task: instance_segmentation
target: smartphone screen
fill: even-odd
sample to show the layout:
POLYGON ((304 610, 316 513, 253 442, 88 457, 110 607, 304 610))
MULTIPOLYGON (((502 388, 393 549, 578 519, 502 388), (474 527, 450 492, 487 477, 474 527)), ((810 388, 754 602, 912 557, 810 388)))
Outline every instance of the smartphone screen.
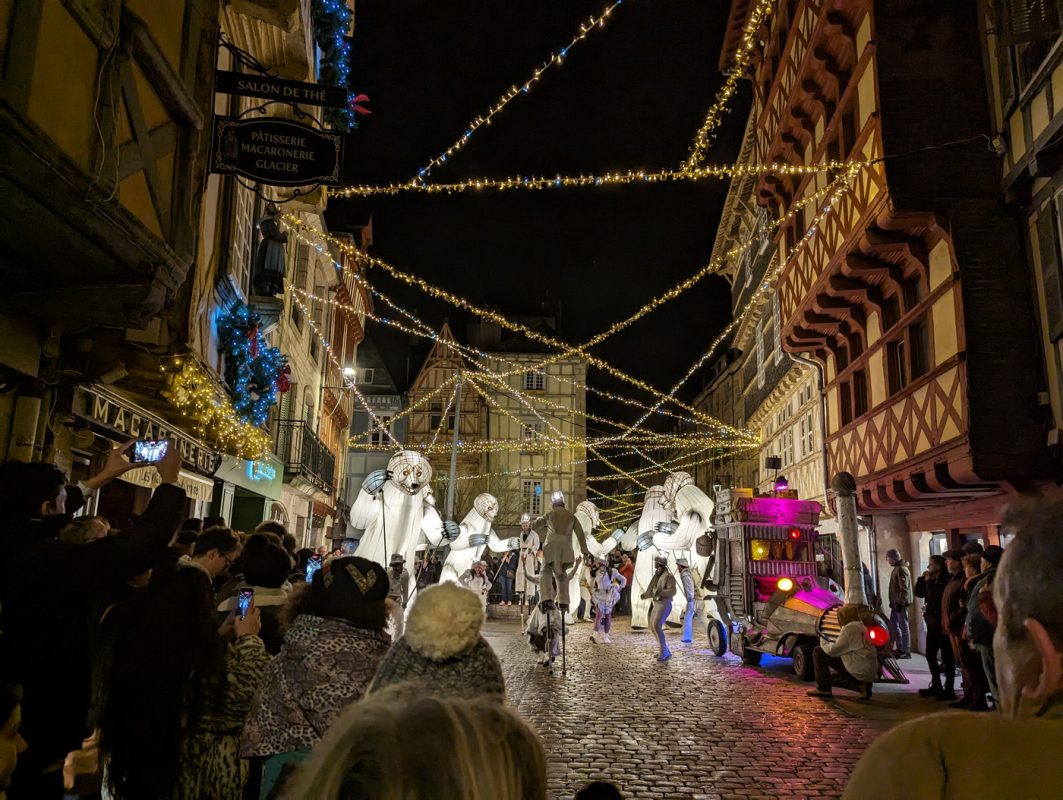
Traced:
POLYGON ((311 583, 316 572, 322 565, 322 560, 317 556, 311 556, 307 562, 305 575, 307 583, 311 583))
POLYGON ((166 455, 168 448, 169 440, 154 440, 145 439, 138 440, 134 443, 131 461, 137 463, 155 463, 161 461, 166 455))
POLYGON ((246 619, 247 614, 254 596, 254 588, 243 588, 239 590, 238 599, 238 606, 239 614, 241 619, 246 619))

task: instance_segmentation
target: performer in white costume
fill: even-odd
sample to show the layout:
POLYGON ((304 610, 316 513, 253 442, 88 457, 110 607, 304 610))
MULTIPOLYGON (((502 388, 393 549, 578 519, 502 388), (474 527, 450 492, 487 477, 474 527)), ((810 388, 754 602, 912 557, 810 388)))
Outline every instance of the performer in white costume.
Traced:
POLYGON ((416 568, 416 548, 424 536, 433 536, 437 542, 443 537, 443 525, 426 491, 432 476, 432 467, 424 456, 415 451, 403 450, 392 457, 386 470, 376 470, 367 475, 349 514, 352 527, 365 530, 353 554, 383 565, 389 564, 390 555, 395 553, 403 555, 407 569, 413 574, 416 568))
MULTIPOLYGON (((593 501, 585 500, 577 505, 574 515, 583 532, 586 548, 580 547, 577 533, 573 532, 573 550, 589 553, 593 557, 603 556, 615 547, 616 543, 607 539, 608 550, 594 538, 593 532, 600 524, 599 512, 593 501)), ((585 602, 585 614, 588 619, 592 616, 591 593, 589 583, 585 586, 581 586, 581 578, 585 577, 584 573, 589 567, 590 559, 585 559, 583 567, 569 580, 569 595, 574 601, 565 618, 566 625, 574 624, 577 620, 578 605, 574 599, 578 597, 585 602)), ((587 582, 590 574, 586 574, 587 582)))
POLYGON ((639 630, 648 627, 651 601, 642 599, 642 594, 647 590, 655 572, 654 558, 655 552, 652 547, 652 537, 658 522, 668 522, 671 518, 671 512, 663 505, 664 487, 657 485, 650 487, 645 494, 643 511, 637 525, 638 535, 636 541, 639 552, 636 559, 630 594, 631 602, 631 626, 639 630))
POLYGON ((490 493, 482 493, 475 498, 473 506, 458 527, 458 536, 450 542, 450 550, 442 569, 440 582, 461 583, 460 577, 480 559, 485 549, 489 548, 492 552, 499 553, 519 547, 517 538, 501 540, 491 526, 498 513, 498 500, 490 493))
POLYGON ((516 586, 517 595, 522 595, 522 602, 528 603, 535 590, 525 578, 525 564, 531 574, 537 576, 538 572, 537 554, 541 547, 539 535, 531 528, 532 518, 530 514, 523 513, 520 520, 521 532, 519 537, 520 543, 520 550, 517 567, 516 586))
MULTIPOLYGON (((684 472, 675 472, 666 477, 662 504, 674 514, 674 520, 657 522, 652 539, 653 546, 669 556, 669 569, 677 581, 677 586, 681 583, 675 563, 676 558, 685 558, 690 567, 696 569, 699 576, 704 576, 709 557, 697 555, 695 547, 696 541, 710 530, 714 503, 702 490, 695 485, 691 476, 684 472)), ((686 600, 684 593, 677 593, 669 620, 681 624, 685 618, 686 600)), ((640 533, 640 540, 644 540, 645 534, 640 533)))

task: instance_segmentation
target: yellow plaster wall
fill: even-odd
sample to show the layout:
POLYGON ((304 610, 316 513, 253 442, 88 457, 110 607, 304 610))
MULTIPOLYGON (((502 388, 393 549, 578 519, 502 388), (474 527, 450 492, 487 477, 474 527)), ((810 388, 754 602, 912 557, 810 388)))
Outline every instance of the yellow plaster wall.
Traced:
POLYGON ((1010 137, 1011 151, 1014 161, 1018 161, 1022 158, 1026 151, 1026 146, 1021 109, 1013 113, 1009 119, 1008 124, 1010 137))
MULTIPOLYGON (((1040 258, 1040 253, 1036 222, 1038 214, 1033 214, 1028 220, 1027 232, 1028 240, 1027 248, 1034 265, 1035 293, 1038 309, 1038 329, 1046 357, 1044 361, 1046 371, 1047 383, 1054 419, 1058 421, 1063 420, 1063 399, 1060 394, 1060 376, 1059 372, 1060 348, 1063 342, 1054 344, 1050 342, 1045 325, 1047 313, 1040 258)), ((1050 213, 1050 205, 1040 213, 1050 213)))
POLYGON ((858 84, 859 120, 861 127, 865 124, 871 113, 875 111, 877 106, 875 98, 875 60, 871 59, 867 67, 861 76, 858 84))
POLYGON ((93 124, 92 113, 98 64, 98 51, 59 0, 46 0, 42 5, 40 28, 27 111, 28 118, 34 123, 83 170, 89 171, 92 160, 93 124))
POLYGON ((881 330, 880 317, 877 312, 871 312, 867 318, 867 328, 866 332, 868 348, 872 348, 881 336, 881 330))
POLYGON ((180 74, 182 36, 184 23, 185 2, 178 0, 125 0, 125 5, 143 19, 163 53, 178 74, 180 74))
POLYGON ((880 347, 869 356, 868 369, 870 385, 870 408, 876 407, 888 399, 888 394, 885 377, 884 347, 880 347))
POLYGON ((929 253, 929 271, 930 291, 934 290, 949 278, 953 270, 953 265, 949 245, 944 241, 939 241, 929 253))
POLYGON ((826 408, 827 412, 826 429, 828 436, 838 429, 839 412, 838 411, 838 393, 835 386, 827 390, 826 399, 826 408))
POLYGON ((1050 121, 1050 116, 1048 106, 1047 89, 1042 89, 1033 99, 1030 104, 1032 139, 1036 140, 1047 127, 1050 121))
POLYGON ((958 287, 954 287, 951 291, 945 293, 933 304, 932 311, 935 367, 942 364, 958 352, 958 334, 956 316, 956 302, 955 293, 958 287))

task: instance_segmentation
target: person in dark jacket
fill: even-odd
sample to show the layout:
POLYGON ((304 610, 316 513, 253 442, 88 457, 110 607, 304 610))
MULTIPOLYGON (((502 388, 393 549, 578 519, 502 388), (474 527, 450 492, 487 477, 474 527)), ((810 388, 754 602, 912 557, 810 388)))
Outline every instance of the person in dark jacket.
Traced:
POLYGON ((219 624, 238 607, 239 594, 242 589, 252 589, 254 593, 254 603, 261 613, 261 628, 259 635, 268 654, 275 655, 279 653, 284 640, 286 625, 282 611, 287 602, 290 590, 288 582, 291 565, 290 558, 285 550, 272 544, 255 549, 245 557, 242 581, 234 588, 233 593, 220 601, 217 608, 219 624))
POLYGON ((890 621, 896 640, 896 658, 910 659, 910 634, 908 610, 913 602, 912 576, 909 562, 901 557, 896 549, 888 549, 885 558, 892 568, 888 590, 888 596, 890 607, 890 621))
POLYGON ((995 676, 995 660, 993 654, 993 637, 995 624, 989 620, 983 610, 986 598, 992 603, 992 585, 996 570, 1004 551, 998 545, 990 545, 982 551, 980 564, 981 572, 971 586, 967 602, 967 615, 965 623, 965 635, 968 643, 974 648, 982 662, 983 668, 992 696, 996 699, 999 694, 995 676))
POLYGON ((959 662, 966 674, 967 682, 964 697, 959 701, 950 705, 955 708, 961 708, 974 711, 989 711, 986 696, 990 689, 981 658, 968 640, 966 624, 968 612, 968 605, 973 595, 976 603, 978 598, 973 588, 981 576, 981 553, 964 555, 962 561, 964 570, 962 587, 959 591, 959 599, 961 610, 958 616, 959 633, 957 637, 959 662))
MULTIPOLYGON (((43 773, 83 743, 89 711, 92 669, 87 612, 95 592, 143 573, 161 559, 183 515, 186 493, 176 485, 181 462, 179 449, 171 443, 166 456, 155 465, 161 481, 143 513, 136 518, 129 530, 86 545, 68 544, 56 538, 76 508, 67 507, 66 476, 50 464, 10 462, 0 467, 0 627, 0 676, 24 686, 22 733, 29 748, 20 760, 8 795, 9 799, 62 797, 61 773, 43 773)), ((82 485, 82 493, 94 491, 138 464, 130 464, 123 456, 131 443, 111 451, 101 472, 82 485)))
POLYGON ((955 661, 948 635, 943 624, 943 597, 950 580, 944 556, 931 554, 927 571, 918 578, 914 590, 914 596, 925 599, 923 615, 927 627, 926 642, 926 656, 933 680, 927 688, 919 690, 920 696, 954 700, 955 661))

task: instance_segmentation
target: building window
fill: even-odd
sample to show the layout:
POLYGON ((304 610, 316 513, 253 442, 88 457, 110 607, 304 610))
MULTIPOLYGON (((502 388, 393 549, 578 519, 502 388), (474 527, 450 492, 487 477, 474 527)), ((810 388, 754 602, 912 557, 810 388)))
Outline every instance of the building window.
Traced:
POLYGON ((781 345, 781 317, 779 296, 778 291, 774 291, 772 297, 772 315, 773 345, 775 349, 775 364, 777 365, 781 363, 783 356, 783 351, 781 345))
POLYGON ((905 388, 908 384, 905 366, 905 343, 903 339, 887 343, 886 352, 888 387, 891 396, 905 388))
POLYGON ((233 212, 231 238, 231 247, 229 257, 229 273, 235 287, 246 296, 249 294, 251 273, 253 261, 254 236, 255 196, 252 191, 246 188, 234 179, 232 184, 233 198, 233 212))
POLYGON ((802 457, 807 457, 811 455, 816 451, 815 442, 815 412, 809 411, 802 420, 801 436, 802 444, 802 457))
POLYGON ((525 441, 534 441, 543 437, 543 422, 538 420, 526 420, 522 422, 522 439, 525 441))
POLYGON ((756 332, 756 341, 755 345, 756 357, 756 375, 758 388, 764 387, 765 377, 764 350, 763 341, 763 336, 759 326, 756 332))
POLYGON ((794 427, 790 425, 782 434, 780 438, 782 463, 782 467, 786 468, 794 463, 794 427))
POLYGON ((887 380, 890 396, 896 394, 929 371, 929 332, 926 320, 922 319, 913 323, 907 327, 902 338, 888 343, 886 347, 887 380))
POLYGON ((1059 7, 1056 0, 998 0, 996 26, 998 38, 998 57, 1002 88, 1002 99, 1005 106, 1016 97, 1021 94, 1037 74, 1058 40, 1063 28, 1059 7))
POLYGON ((839 397, 841 424, 844 426, 852 422, 853 418, 852 399, 852 391, 849 382, 843 382, 839 384, 839 397))
POLYGON ((522 483, 522 493, 524 509, 528 513, 534 516, 541 515, 543 510, 543 492, 542 481, 536 480, 524 480, 522 483))
POLYGON ((853 404, 854 418, 858 418, 864 415, 868 410, 868 398, 866 374, 862 369, 852 374, 853 394, 853 404))
POLYGON ((523 389, 526 391, 544 391, 545 387, 545 376, 543 372, 539 370, 531 370, 525 372, 523 376, 523 389))
POLYGON ((379 426, 370 418, 369 422, 370 444, 380 446, 388 444, 389 439, 388 434, 391 430, 391 416, 377 415, 380 424, 379 426))
MULTIPOLYGON (((294 273, 292 282, 295 287, 301 290, 306 290, 310 268, 310 247, 300 242, 296 247, 295 255, 294 273)), ((302 296, 296 295, 292 298, 290 313, 291 319, 297 330, 302 331, 304 322, 303 317, 303 307, 305 300, 302 296)))

